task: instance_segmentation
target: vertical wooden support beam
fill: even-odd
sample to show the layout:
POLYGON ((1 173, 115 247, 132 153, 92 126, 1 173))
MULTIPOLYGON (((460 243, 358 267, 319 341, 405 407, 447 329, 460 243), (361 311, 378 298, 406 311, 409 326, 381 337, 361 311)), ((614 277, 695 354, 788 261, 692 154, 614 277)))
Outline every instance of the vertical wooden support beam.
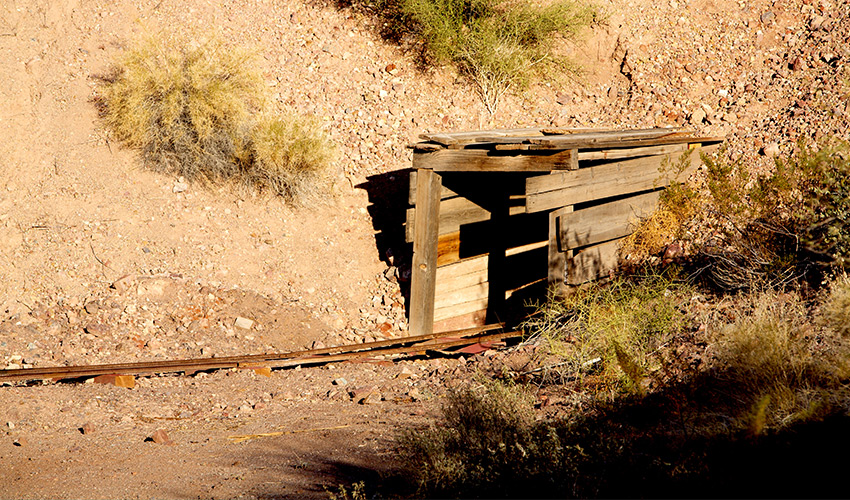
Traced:
POLYGON ((432 333, 434 321, 435 288, 438 251, 439 219, 442 180, 441 176, 428 169, 419 169, 417 175, 417 189, 416 193, 414 229, 410 314, 410 335, 423 335, 432 333))
POLYGON ((559 295, 562 293, 565 286, 567 251, 562 250, 560 243, 561 240, 560 216, 573 211, 573 206, 568 206, 560 209, 551 211, 549 215, 548 258, 548 285, 550 290, 555 288, 555 293, 559 295))

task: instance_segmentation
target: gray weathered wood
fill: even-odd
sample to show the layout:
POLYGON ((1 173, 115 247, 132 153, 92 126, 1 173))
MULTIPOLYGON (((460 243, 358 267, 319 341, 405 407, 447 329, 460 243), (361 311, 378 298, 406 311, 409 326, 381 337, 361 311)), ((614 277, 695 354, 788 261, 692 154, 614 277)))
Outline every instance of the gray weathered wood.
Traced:
POLYGON ((435 289, 437 270, 437 253, 440 207, 441 178, 439 174, 432 172, 421 172, 418 179, 416 204, 418 208, 416 217, 420 220, 415 225, 413 249, 410 313, 410 335, 430 334, 433 330, 435 289))
POLYGON ((635 148, 603 149, 599 150, 581 151, 578 156, 580 161, 625 159, 672 153, 681 153, 688 149, 689 145, 685 143, 654 146, 646 146, 635 148))
MULTIPOLYGON (((409 190, 408 203, 411 205, 415 205, 415 201, 417 180, 417 171, 411 171, 409 178, 409 190)), ((447 186, 442 186, 440 195, 441 199, 445 199, 457 196, 459 195, 456 192, 446 187, 447 186)))
POLYGON ((695 170, 700 161, 698 148, 690 150, 689 165, 683 172, 677 172, 671 168, 664 172, 658 171, 666 160, 671 166, 676 163, 681 155, 677 153, 624 160, 572 171, 553 173, 549 175, 531 177, 526 180, 526 208, 529 213, 537 212, 585 202, 663 187, 675 180, 684 180, 695 170))
POLYGON ((620 239, 611 241, 588 247, 577 252, 572 258, 567 261, 567 276, 566 281, 568 285, 577 285, 603 277, 616 268, 618 263, 618 254, 620 239))
POLYGON ((594 244, 626 236, 632 232, 635 221, 639 218, 644 217, 653 211, 657 204, 660 192, 655 191, 612 202, 599 205, 570 213, 566 213, 559 216, 558 224, 559 232, 558 236, 560 248, 567 250, 594 244))
POLYGON ((578 157, 575 150, 543 151, 528 152, 520 151, 497 151, 490 149, 445 149, 432 152, 414 152, 413 159, 413 167, 419 169, 429 169, 439 172, 464 171, 491 172, 568 170, 577 168, 578 157))
POLYGON ((573 206, 568 206, 549 213, 548 255, 548 286, 551 288, 555 287, 559 290, 565 281, 566 271, 566 255, 560 246, 559 226, 558 225, 560 216, 573 212, 573 206))

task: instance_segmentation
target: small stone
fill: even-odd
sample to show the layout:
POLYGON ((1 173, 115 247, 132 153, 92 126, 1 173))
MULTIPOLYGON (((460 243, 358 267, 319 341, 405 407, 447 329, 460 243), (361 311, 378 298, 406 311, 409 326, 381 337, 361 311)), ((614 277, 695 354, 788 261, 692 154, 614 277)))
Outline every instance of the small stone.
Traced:
POLYGON ((368 404, 375 404, 380 403, 383 399, 381 395, 376 392, 374 392, 367 395, 366 397, 359 401, 359 404, 367 405, 368 404))
POLYGON ((15 428, 15 424, 13 422, 9 421, 6 424, 9 429, 13 429, 15 428))
POLYGON ((408 396, 415 401, 421 400, 422 398, 420 391, 416 388, 411 388, 407 393, 408 396))
POLYGON ((410 378, 414 376, 414 372, 407 367, 403 367, 399 374, 398 373, 397 378, 401 379, 405 379, 410 378))
POLYGON ((185 182, 178 181, 173 185, 172 192, 175 193, 179 193, 187 191, 189 187, 187 183, 185 182))
POLYGON ((774 19, 775 15, 772 11, 767 11, 762 14, 761 14, 760 18, 761 22, 766 24, 770 22, 770 21, 774 19))
POLYGON ((96 429, 94 425, 90 422, 86 422, 80 429, 81 433, 85 435, 90 434, 92 434, 96 429))
POLYGON ((312 350, 322 349, 326 347, 324 343, 320 340, 316 340, 312 342, 311 347, 312 350))
POLYGON ((242 329, 249 330, 254 326, 254 321, 250 319, 242 317, 237 317, 234 322, 234 326, 242 329))
POLYGON ((263 402, 258 402, 253 405, 253 409, 256 410, 260 410, 266 408, 266 404, 263 402))
POLYGON ((27 445, 28 444, 28 440, 24 437, 19 437, 13 440, 13 444, 14 446, 23 447, 27 445))
POLYGON ((693 125, 699 125, 703 123, 707 116, 706 112, 701 108, 697 108, 696 110, 692 112, 690 119, 690 123, 693 125))
POLYGON ((789 68, 793 71, 799 71, 803 69, 805 69, 805 64, 801 57, 798 56, 789 64, 789 68))
POLYGON ((371 386, 353 389, 350 393, 353 402, 361 404, 372 394, 377 394, 380 399, 380 395, 378 393, 377 387, 371 386))
POLYGON ((148 440, 152 441, 157 444, 173 445, 177 443, 170 439, 165 430, 159 429, 152 434, 146 441, 148 440))
POLYGON ((779 155, 779 144, 775 143, 770 143, 764 146, 760 151, 762 155, 771 157, 775 157, 779 155))
POLYGON ((90 301, 85 304, 84 308, 87 313, 92 315, 97 313, 100 308, 100 306, 97 301, 90 301))
POLYGON ((344 386, 348 384, 347 380, 344 378, 340 378, 342 377, 335 379, 331 382, 335 385, 340 386, 344 386))

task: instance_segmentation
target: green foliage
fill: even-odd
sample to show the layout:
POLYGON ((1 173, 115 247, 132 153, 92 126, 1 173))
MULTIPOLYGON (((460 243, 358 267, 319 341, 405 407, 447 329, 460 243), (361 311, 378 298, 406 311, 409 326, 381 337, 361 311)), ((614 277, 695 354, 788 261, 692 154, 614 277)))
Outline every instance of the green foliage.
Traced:
POLYGON ((146 166, 157 171, 178 175, 203 184, 235 181, 292 199, 307 190, 305 180, 316 181, 333 159, 331 144, 323 136, 315 120, 293 116, 266 120, 259 125, 254 117, 265 113, 268 103, 266 87, 254 53, 225 45, 215 38, 198 44, 182 37, 148 36, 126 52, 117 62, 114 73, 102 86, 103 117, 106 125, 117 138, 129 146, 140 150, 146 166))
POLYGON ((691 292, 690 286, 676 282, 673 277, 657 274, 651 274, 644 276, 619 277, 607 284, 594 284, 563 298, 554 298, 538 308, 538 312, 522 325, 527 334, 545 339, 552 352, 563 356, 572 371, 576 374, 593 359, 602 358, 602 377, 616 388, 628 389, 638 393, 643 392, 642 381, 646 374, 660 368, 660 360, 653 355, 657 348, 690 324, 687 305, 691 292))
POLYGON ((546 69, 555 66, 569 68, 567 60, 553 54, 553 44, 556 36, 573 37, 596 18, 596 11, 571 0, 563 0, 541 7, 524 0, 505 2, 494 0, 388 0, 382 3, 382 11, 389 30, 397 36, 401 33, 412 32, 422 43, 426 57, 437 62, 454 64, 474 81, 489 112, 494 113, 503 94, 511 88, 525 86, 533 75, 542 75, 546 69))

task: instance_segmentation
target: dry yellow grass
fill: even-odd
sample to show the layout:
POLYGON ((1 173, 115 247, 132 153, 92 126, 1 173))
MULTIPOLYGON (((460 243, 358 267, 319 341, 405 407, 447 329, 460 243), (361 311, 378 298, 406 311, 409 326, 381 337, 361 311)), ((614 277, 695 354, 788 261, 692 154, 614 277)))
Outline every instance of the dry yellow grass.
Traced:
POLYGON ((334 149, 316 119, 288 113, 281 117, 272 116, 266 89, 256 53, 242 48, 228 46, 214 37, 198 42, 186 36, 168 36, 160 34, 148 36, 129 49, 117 62, 114 74, 102 88, 105 123, 115 136, 129 146, 140 149, 145 166, 157 171, 181 176, 201 184, 233 182, 278 195, 293 202, 315 189, 335 157, 334 149))

